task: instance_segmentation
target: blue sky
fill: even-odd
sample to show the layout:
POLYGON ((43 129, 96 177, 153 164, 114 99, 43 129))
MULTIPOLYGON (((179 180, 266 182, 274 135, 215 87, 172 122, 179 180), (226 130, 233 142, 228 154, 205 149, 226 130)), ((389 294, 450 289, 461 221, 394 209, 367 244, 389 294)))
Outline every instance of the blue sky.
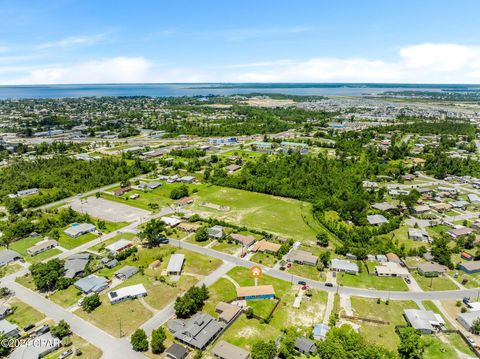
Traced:
POLYGON ((160 1, 0 1, 0 84, 134 82, 413 82, 450 83, 480 83, 480 28, 478 24, 480 1, 423 1, 278 1, 263 0, 251 1, 160 1))

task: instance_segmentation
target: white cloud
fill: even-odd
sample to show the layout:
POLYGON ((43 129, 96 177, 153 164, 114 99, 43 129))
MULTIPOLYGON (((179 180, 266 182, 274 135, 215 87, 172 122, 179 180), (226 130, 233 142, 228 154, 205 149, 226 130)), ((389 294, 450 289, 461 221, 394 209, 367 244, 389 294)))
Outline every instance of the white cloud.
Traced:
POLYGON ((37 49, 46 49, 62 47, 67 47, 77 45, 90 45, 97 44, 107 38, 107 34, 94 34, 96 35, 91 35, 73 36, 67 37, 58 41, 44 43, 37 46, 37 49))
POLYGON ((374 82, 450 83, 480 83, 480 47, 451 44, 436 44, 426 43, 422 44, 400 48, 398 61, 388 61, 363 58, 333 58, 327 57, 315 58, 303 61, 271 62, 272 66, 265 68, 251 64, 251 66, 235 65, 229 67, 233 68, 250 68, 246 71, 231 71, 225 74, 225 81, 252 82, 374 82))
POLYGON ((200 72, 190 69, 175 68, 167 69, 157 68, 148 60, 143 57, 117 57, 105 59, 83 62, 67 66, 53 66, 31 69, 27 75, 17 80, 7 80, 6 82, 12 84, 80 84, 103 83, 143 83, 166 82, 197 82, 206 81, 207 78, 200 72))
POLYGON ((436 44, 426 43, 400 48, 396 60, 387 61, 379 59, 359 58, 320 57, 303 60, 284 59, 235 64, 228 64, 201 68, 192 66, 188 68, 171 65, 161 65, 143 57, 128 57, 122 56, 68 64, 32 65, 27 65, 21 61, 9 61, 7 57, 0 58, 3 69, 0 73, 0 84, 50 84, 73 83, 124 83, 187 82, 372 82, 443 83, 480 83, 480 47, 454 44, 436 44))

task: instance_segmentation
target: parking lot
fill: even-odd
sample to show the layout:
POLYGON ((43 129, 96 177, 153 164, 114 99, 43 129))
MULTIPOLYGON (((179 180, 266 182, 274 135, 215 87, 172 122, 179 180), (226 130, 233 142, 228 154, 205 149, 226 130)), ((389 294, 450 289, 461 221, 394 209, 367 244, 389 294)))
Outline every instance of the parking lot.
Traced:
POLYGON ((71 205, 72 209, 81 213, 86 213, 93 217, 112 222, 132 222, 148 215, 148 211, 134 207, 100 198, 92 197, 87 197, 89 198, 75 200, 71 205))

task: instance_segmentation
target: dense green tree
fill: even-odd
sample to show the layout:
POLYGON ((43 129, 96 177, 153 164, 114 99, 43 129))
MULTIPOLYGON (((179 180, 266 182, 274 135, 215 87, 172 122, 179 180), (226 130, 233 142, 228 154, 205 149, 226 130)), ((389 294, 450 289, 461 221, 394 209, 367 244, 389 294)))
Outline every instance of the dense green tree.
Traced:
POLYGON ((144 352, 148 350, 149 345, 147 336, 144 330, 142 329, 138 329, 132 334, 131 339, 131 343, 133 350, 141 352, 144 352))
POLYGON ((82 304, 82 309, 87 312, 89 313, 93 311, 98 307, 101 305, 101 301, 100 296, 96 293, 91 295, 84 297, 82 304))
POLYGON ((195 240, 198 242, 203 242, 207 241, 209 237, 208 232, 208 228, 204 226, 201 226, 196 232, 195 236, 195 240))
POLYGON ((164 232, 165 228, 165 224, 163 221, 156 219, 151 219, 151 220, 147 222, 143 231, 139 233, 139 237, 144 240, 145 240, 149 243, 147 244, 153 245, 157 243, 159 238, 161 237, 162 232, 164 232))
POLYGON ((271 359, 275 358, 277 351, 274 341, 270 341, 266 342, 262 341, 254 344, 253 343, 251 354, 251 358, 254 359, 271 359))
POLYGON ((425 346, 422 340, 420 333, 412 327, 408 327, 399 329, 400 343, 398 350, 401 359, 421 359, 423 356, 424 348, 425 346))
POLYGON ((170 194, 170 198, 176 200, 180 199, 189 195, 189 191, 187 186, 184 184, 182 184, 182 185, 178 187, 171 190, 170 194))
POLYGON ((166 338, 166 335, 164 330, 161 326, 157 329, 152 331, 151 346, 152 353, 156 354, 160 354, 164 352, 165 348, 165 346, 164 342, 166 338))
POLYGON ((59 338, 60 340, 67 336, 71 334, 71 331, 70 326, 65 320, 61 320, 57 325, 51 327, 50 330, 51 334, 55 337, 59 338))
POLYGON ((185 318, 190 316, 194 314, 200 310, 205 302, 209 297, 209 293, 207 287, 204 285, 200 287, 191 287, 183 296, 177 297, 174 307, 177 317, 181 318, 185 318))

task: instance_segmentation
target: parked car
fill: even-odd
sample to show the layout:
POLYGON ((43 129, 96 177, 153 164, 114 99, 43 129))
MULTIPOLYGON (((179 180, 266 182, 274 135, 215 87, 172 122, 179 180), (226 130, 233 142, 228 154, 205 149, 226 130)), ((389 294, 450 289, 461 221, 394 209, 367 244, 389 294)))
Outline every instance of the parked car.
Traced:
POLYGON ((35 326, 36 325, 31 323, 27 325, 23 328, 24 331, 26 332, 34 328, 35 326))
POLYGON ((333 287, 333 283, 327 282, 325 282, 325 286, 328 287, 333 287))
POLYGON ((45 324, 46 325, 43 325, 36 329, 35 332, 36 335, 41 335, 46 333, 50 331, 50 327, 49 326, 45 324))
POLYGON ((405 281, 408 285, 409 284, 411 283, 411 279, 409 277, 405 277, 405 281))
POLYGON ((299 283, 297 284, 304 286, 306 285, 306 282, 302 280, 297 282, 299 283))
POLYGON ((464 304, 468 305, 470 301, 470 298, 468 297, 464 297, 462 301, 463 301, 464 304))
POLYGON ((476 342, 469 336, 467 336, 467 341, 468 339, 469 343, 475 346, 476 346, 476 342))
POLYGON ((65 351, 60 354, 59 359, 64 359, 73 354, 73 350, 71 349, 69 349, 65 351))

